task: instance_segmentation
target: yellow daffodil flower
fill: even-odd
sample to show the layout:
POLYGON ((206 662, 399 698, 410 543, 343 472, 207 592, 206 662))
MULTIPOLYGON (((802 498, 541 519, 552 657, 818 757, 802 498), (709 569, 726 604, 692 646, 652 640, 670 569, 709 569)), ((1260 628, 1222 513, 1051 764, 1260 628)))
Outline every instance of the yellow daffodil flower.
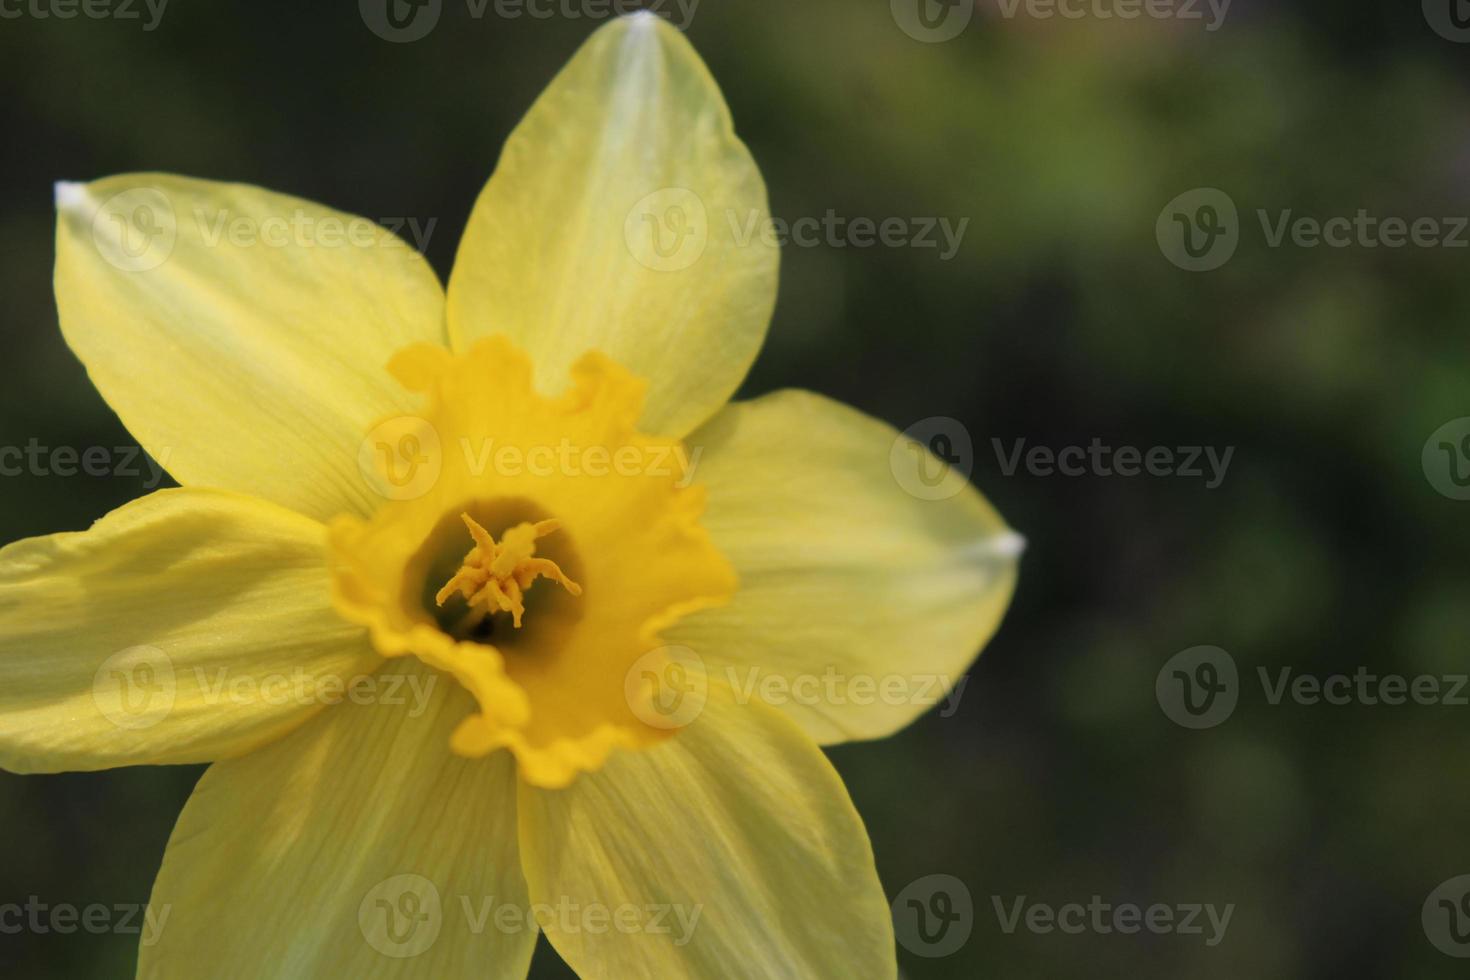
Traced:
POLYGON ((739 230, 767 213, 766 189, 713 80, 681 33, 648 15, 601 28, 529 110, 474 208, 446 290, 418 253, 373 223, 256 188, 147 173, 58 186, 56 291, 63 334, 121 420, 182 485, 127 504, 86 531, 23 541, 0 550, 0 766, 23 773, 210 761, 172 836, 150 903, 168 917, 140 952, 139 977, 524 977, 539 932, 583 977, 894 977, 894 934, 864 827, 820 745, 885 736, 905 726, 953 683, 996 629, 1013 589, 1019 539, 961 478, 943 493, 907 493, 893 474, 897 432, 817 395, 789 391, 728 405, 762 342, 777 293, 777 246, 739 230), (938 679, 932 697, 886 697, 894 680, 938 679), (867 697, 829 683, 832 677, 873 682, 867 697))

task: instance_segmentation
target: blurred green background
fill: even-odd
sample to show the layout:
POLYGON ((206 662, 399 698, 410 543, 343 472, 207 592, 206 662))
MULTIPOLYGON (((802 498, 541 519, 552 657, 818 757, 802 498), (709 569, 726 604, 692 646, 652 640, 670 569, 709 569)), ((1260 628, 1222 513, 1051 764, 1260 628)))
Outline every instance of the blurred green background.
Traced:
MULTIPOLYGON (((888 897, 928 874, 951 874, 966 883, 975 916, 969 941, 941 959, 899 952, 908 977, 1453 977, 1465 969, 1427 940, 1420 907, 1439 882, 1470 871, 1469 707, 1269 704, 1255 669, 1445 675, 1467 671, 1470 504, 1437 493, 1421 466, 1421 447, 1439 426, 1470 413, 1470 249, 1270 246, 1254 214, 1443 217, 1470 214, 1466 48, 1435 33, 1417 4, 1236 3, 1216 31, 1190 20, 1006 17, 988 2, 953 40, 928 44, 905 33, 885 0, 703 0, 689 25, 770 185, 774 215, 970 219, 961 249, 786 247, 776 322, 743 395, 796 385, 834 396, 903 428, 929 416, 957 418, 974 438, 973 479, 1030 543, 1011 614, 972 672, 954 717, 928 716, 894 739, 832 752, 870 829, 888 897), (1200 936, 1006 933, 992 901, 1088 902, 1094 894, 1112 902, 1236 905, 1225 940, 1211 949, 1200 936), (992 443, 1085 447, 1094 437, 1112 445, 1236 447, 1225 480, 1005 474, 992 443), (1229 650, 1245 681, 1238 709, 1223 726, 1192 732, 1170 722, 1155 699, 1155 677, 1172 654, 1201 643, 1229 650), (1223 189, 1240 209, 1240 247, 1213 272, 1176 269, 1155 240, 1155 222, 1170 199, 1199 186, 1223 189)), ((51 290, 53 181, 149 169, 254 183, 369 216, 434 220, 426 255, 447 276, 464 221, 510 127, 597 21, 469 16, 465 3, 448 0, 439 28, 417 43, 390 44, 367 30, 355 4, 233 4, 172 0, 153 31, 142 20, 0 17, 4 385, 0 385, 0 446, 125 446, 131 441, 60 339, 51 290)), ((0 773, 0 902, 145 902, 172 823, 201 770, 179 768, 23 778, 0 773)), ((142 478, 30 475, 0 479, 0 541, 77 528, 145 491, 142 478)), ((136 936, 0 934, 0 972, 16 977, 131 977, 136 936)), ((567 975, 543 943, 534 975, 567 975)))

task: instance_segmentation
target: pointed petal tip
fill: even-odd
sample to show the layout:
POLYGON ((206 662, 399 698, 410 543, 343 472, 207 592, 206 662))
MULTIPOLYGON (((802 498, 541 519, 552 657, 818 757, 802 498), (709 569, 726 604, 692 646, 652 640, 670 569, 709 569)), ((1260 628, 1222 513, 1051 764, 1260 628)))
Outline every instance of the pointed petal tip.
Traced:
POLYGON ((85 210, 89 196, 85 184, 80 182, 64 181, 55 181, 54 186, 54 205, 58 211, 80 212, 85 210))
POLYGON ((1009 531, 990 541, 988 551, 1003 557, 1020 557, 1027 548, 1027 539, 1022 535, 1013 531, 1009 531))
POLYGON ((657 37, 659 17, 646 9, 619 17, 614 23, 621 25, 624 44, 643 45, 652 41, 657 37))
POLYGON ((629 14, 623 15, 615 20, 624 24, 626 41, 636 43, 648 43, 657 41, 662 33, 683 34, 669 19, 646 8, 629 14))

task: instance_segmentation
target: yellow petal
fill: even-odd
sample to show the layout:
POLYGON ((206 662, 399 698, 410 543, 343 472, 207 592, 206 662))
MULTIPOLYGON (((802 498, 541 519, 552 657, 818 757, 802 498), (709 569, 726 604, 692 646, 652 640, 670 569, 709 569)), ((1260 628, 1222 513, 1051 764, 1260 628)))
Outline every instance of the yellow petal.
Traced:
POLYGON ((649 750, 616 753, 599 772, 583 775, 566 790, 551 791, 520 785, 522 859, 533 902, 550 903, 565 895, 585 912, 552 917, 541 926, 560 954, 582 978, 749 977, 847 977, 863 980, 895 976, 894 942, 890 918, 865 831, 836 772, 819 749, 788 719, 763 705, 736 706, 716 683, 701 714, 675 737, 649 750), (591 909, 597 909, 605 931, 593 932, 591 909))
POLYGON ((443 342, 443 293, 431 269, 415 250, 373 222, 258 188, 143 172, 57 187, 58 224, 55 286, 62 330, 102 394, 146 450, 182 484, 215 486, 256 495, 322 520, 345 511, 367 512, 377 499, 358 468, 359 449, 372 426, 410 403, 385 369, 393 352, 415 341, 443 342))
POLYGON ((331 609, 322 525, 277 506, 221 491, 181 489, 156 492, 103 517, 90 531, 23 540, 0 550, 0 767, 17 772, 92 770, 124 765, 202 762, 250 750, 283 734, 344 694, 352 677, 369 677, 379 662, 362 629, 343 622, 331 609))
POLYGON ((149 905, 154 917, 168 917, 141 945, 138 976, 142 980, 293 978, 471 978, 524 980, 536 938, 517 855, 514 775, 507 754, 468 763, 444 750, 449 733, 471 704, 456 682, 411 659, 384 666, 384 674, 402 679, 401 703, 349 703, 332 709, 275 744, 241 759, 218 763, 205 772, 174 829, 149 905))
POLYGON ((642 430, 680 437, 723 405, 740 383, 761 345, 774 304, 779 250, 767 235, 768 207, 764 183, 746 147, 735 137, 727 106, 707 69, 682 34, 654 15, 621 18, 598 30, 542 95, 509 139, 497 168, 475 205, 449 282, 450 339, 460 349, 491 333, 505 333, 532 354, 541 390, 559 392, 573 364, 588 350, 599 349, 651 384, 642 430))
POLYGON ((741 588, 729 605, 700 612, 667 631, 668 642, 686 645, 703 658, 710 672, 747 697, 765 697, 785 710, 822 744, 889 735, 942 701, 996 630, 1012 595, 1022 542, 974 488, 967 485, 945 500, 920 499, 903 490, 889 464, 896 430, 849 408, 807 392, 783 392, 730 407, 690 437, 691 452, 703 451, 695 476, 710 489, 704 525, 740 575, 741 588))

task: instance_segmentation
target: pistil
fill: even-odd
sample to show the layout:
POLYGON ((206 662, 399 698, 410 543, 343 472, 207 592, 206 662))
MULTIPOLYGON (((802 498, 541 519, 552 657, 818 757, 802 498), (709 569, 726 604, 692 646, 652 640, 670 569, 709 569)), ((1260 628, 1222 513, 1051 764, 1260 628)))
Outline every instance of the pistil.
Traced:
POLYGON ((520 523, 504 531, 498 543, 490 533, 467 514, 462 514, 462 519, 475 543, 464 559, 461 567, 436 595, 436 602, 441 608, 456 592, 466 600, 470 608, 455 630, 461 635, 467 635, 496 612, 510 612, 515 629, 521 628, 524 611, 524 594, 538 578, 545 577, 558 582, 573 596, 581 595, 581 587, 566 576, 554 561, 535 557, 537 540, 553 533, 561 527, 557 520, 520 523))

